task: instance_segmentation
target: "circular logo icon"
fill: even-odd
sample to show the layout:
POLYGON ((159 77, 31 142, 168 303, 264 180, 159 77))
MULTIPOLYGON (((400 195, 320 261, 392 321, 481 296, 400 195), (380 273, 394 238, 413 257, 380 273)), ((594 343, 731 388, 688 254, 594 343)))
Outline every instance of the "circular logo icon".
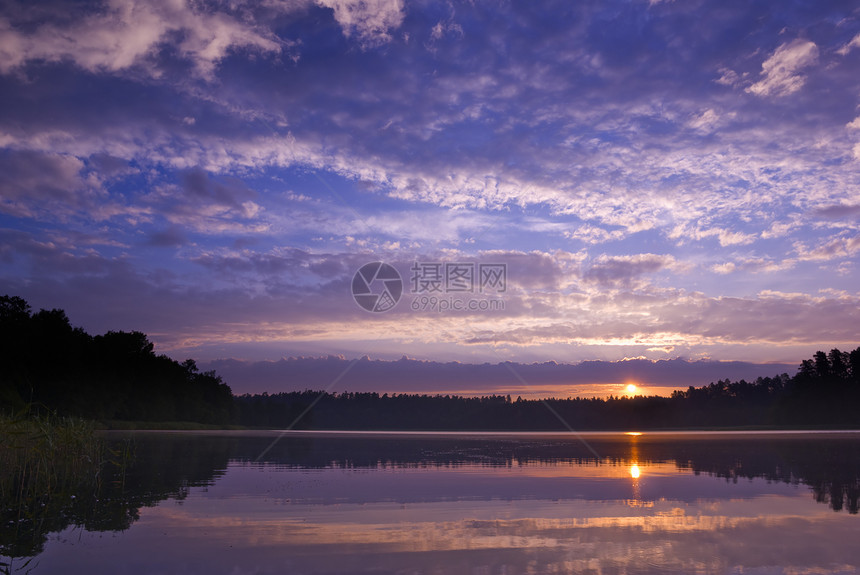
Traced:
POLYGON ((401 298, 403 287, 401 276, 393 266, 382 262, 372 262, 362 266, 354 275, 351 289, 353 297, 358 305, 369 312, 384 312, 393 308, 401 298))

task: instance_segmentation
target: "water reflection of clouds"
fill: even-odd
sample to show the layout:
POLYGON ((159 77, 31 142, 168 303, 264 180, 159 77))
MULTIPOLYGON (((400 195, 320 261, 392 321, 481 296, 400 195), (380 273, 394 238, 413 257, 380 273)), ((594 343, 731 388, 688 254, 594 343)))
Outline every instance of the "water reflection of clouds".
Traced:
POLYGON ((580 465, 552 462, 501 468, 476 465, 419 468, 411 467, 307 469, 275 472, 266 465, 254 466, 232 463, 226 475, 214 486, 209 488, 209 495, 218 494, 224 497, 254 497, 262 491, 269 497, 323 505, 350 503, 363 504, 387 502, 411 503, 458 500, 462 501, 540 499, 561 500, 582 499, 599 501, 656 500, 671 494, 673 500, 691 502, 699 500, 754 497, 766 494, 809 497, 807 490, 794 485, 779 482, 745 481, 736 484, 708 475, 697 475, 690 469, 679 469, 672 463, 639 463, 640 477, 635 481, 630 476, 630 462, 580 465))
POLYGON ((453 501, 402 505, 391 502, 357 505, 278 505, 264 498, 238 498, 230 509, 212 506, 208 496, 191 496, 181 508, 168 502, 145 512, 138 526, 106 546, 94 539, 84 542, 94 553, 76 555, 68 569, 86 571, 86 558, 126 552, 126 573, 151 571, 128 560, 147 548, 159 548, 159 562, 174 566, 164 573, 242 573, 234 565, 255 565, 259 574, 281 571, 329 573, 372 571, 464 572, 463 566, 490 568, 490 572, 556 572, 646 572, 723 573, 741 564, 758 573, 783 573, 777 566, 789 560, 798 572, 841 573, 848 566, 860 564, 860 552, 855 545, 860 528, 856 518, 831 512, 810 502, 805 508, 783 496, 766 496, 749 500, 705 501, 703 505, 663 500, 646 509, 632 509, 622 501, 453 501))
MULTIPOLYGON (((860 518, 817 504, 810 486, 857 481, 847 455, 855 452, 855 442, 765 442, 667 441, 636 436, 598 445, 602 459, 595 459, 569 440, 492 441, 455 437, 441 441, 381 439, 378 443, 364 436, 351 442, 337 439, 279 443, 263 463, 255 463, 244 453, 258 453, 257 443, 217 447, 219 478, 203 487, 190 487, 182 505, 171 499, 140 510, 141 518, 129 531, 111 536, 66 531, 45 550, 36 573, 105 572, 104 565, 121 565, 124 573, 338 573, 459 572, 730 573, 856 573, 860 562, 860 518), (825 470, 818 461, 832 462, 825 470)), ((205 442, 181 454, 204 452, 205 442)))

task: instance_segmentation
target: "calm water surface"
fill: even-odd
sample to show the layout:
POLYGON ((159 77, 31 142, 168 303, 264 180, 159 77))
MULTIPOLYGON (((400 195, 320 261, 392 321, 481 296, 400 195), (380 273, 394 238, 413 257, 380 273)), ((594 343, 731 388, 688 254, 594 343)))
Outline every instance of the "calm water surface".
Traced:
POLYGON ((131 441, 137 457, 121 478, 115 474, 99 494, 78 494, 48 520, 25 534, 4 525, 2 549, 14 555, 11 572, 113 574, 365 573, 369 574, 664 573, 824 574, 860 572, 860 434, 856 433, 492 435, 265 432, 140 432, 107 436, 112 443, 131 441))

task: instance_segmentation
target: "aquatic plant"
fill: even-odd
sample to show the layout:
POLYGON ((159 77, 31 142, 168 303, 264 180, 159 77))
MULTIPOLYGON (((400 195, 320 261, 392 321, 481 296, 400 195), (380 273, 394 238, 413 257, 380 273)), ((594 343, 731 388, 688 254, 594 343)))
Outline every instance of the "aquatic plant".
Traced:
MULTIPOLYGON (((47 533, 59 530, 70 524, 78 523, 86 514, 92 500, 97 499, 104 481, 122 481, 124 470, 133 456, 131 446, 110 451, 95 433, 94 423, 78 418, 35 415, 29 410, 13 416, 0 414, 0 557, 0 573, 12 573, 14 558, 31 557, 40 552, 47 533)), ((15 569, 20 571, 28 566, 26 561, 15 569)))

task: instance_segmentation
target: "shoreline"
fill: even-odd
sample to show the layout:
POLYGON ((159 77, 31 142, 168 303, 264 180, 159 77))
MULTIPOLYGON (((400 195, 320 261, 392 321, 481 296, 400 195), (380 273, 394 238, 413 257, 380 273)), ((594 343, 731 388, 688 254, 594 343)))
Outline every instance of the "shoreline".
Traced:
POLYGON ((719 434, 736 436, 753 435, 824 434, 845 434, 860 433, 860 428, 844 427, 773 427, 769 426, 751 427, 666 428, 632 428, 565 430, 460 429, 287 429, 272 427, 223 426, 185 422, 95 422, 96 431, 103 432, 123 431, 166 432, 196 431, 211 432, 253 432, 287 434, 296 436, 309 435, 363 435, 380 437, 387 435, 395 435, 436 436, 448 434, 454 435, 517 436, 534 435, 538 436, 617 435, 626 435, 632 437, 679 434, 692 435, 714 435, 719 434))

